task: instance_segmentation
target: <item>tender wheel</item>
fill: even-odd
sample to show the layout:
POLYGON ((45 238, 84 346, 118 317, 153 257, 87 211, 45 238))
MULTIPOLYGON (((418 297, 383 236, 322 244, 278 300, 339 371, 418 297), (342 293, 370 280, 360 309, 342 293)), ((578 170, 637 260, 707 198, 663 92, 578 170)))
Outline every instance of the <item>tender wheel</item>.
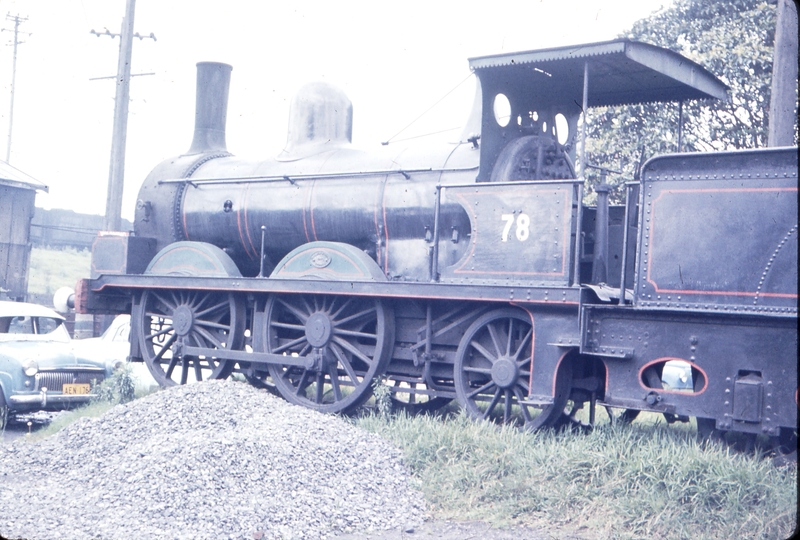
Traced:
POLYGON ((526 376, 529 371, 532 353, 532 328, 529 317, 522 311, 510 307, 487 313, 477 319, 467 330, 459 345, 456 355, 454 372, 456 393, 460 404, 471 417, 478 419, 489 419, 507 423, 520 424, 532 429, 553 425, 562 419, 569 394, 569 385, 571 381, 571 362, 563 362, 558 376, 555 402, 541 409, 537 416, 534 412, 535 406, 523 403, 529 391, 528 381, 526 376))
POLYGON ((144 292, 138 311, 133 317, 133 324, 138 325, 139 342, 143 358, 149 370, 157 382, 163 387, 211 379, 228 378, 236 363, 212 357, 183 355, 182 348, 187 346, 233 350, 242 348, 245 321, 245 307, 243 302, 232 294, 197 291, 149 290, 144 292))
POLYGON ((394 314, 380 299, 335 296, 286 295, 270 297, 266 304, 262 327, 257 335, 260 339, 255 350, 293 357, 300 360, 301 365, 269 364, 269 373, 279 393, 290 402, 328 413, 350 412, 364 403, 372 394, 372 380, 384 372, 390 358, 394 339, 394 314))

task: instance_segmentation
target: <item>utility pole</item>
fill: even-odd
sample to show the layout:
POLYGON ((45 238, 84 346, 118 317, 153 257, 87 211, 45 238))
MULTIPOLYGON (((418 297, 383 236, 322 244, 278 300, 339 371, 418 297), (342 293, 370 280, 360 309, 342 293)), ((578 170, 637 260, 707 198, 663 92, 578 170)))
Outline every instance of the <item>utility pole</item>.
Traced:
MULTIPOLYGON (((14 16, 7 14, 6 19, 14 21, 14 34, 13 51, 12 74, 12 78, 10 96, 10 107, 6 157, 5 162, 10 163, 10 156, 12 137, 13 119, 15 84, 17 49, 18 44, 23 43, 18 40, 20 23, 28 20, 27 18, 21 17, 18 14, 14 16)), ((4 31, 11 31, 7 29, 1 29, 4 31)))
MULTIPOLYGON (((108 185, 104 229, 110 231, 119 231, 121 227, 122 193, 123 193, 125 156, 127 130, 128 108, 130 92, 131 64, 135 0, 126 0, 126 11, 123 20, 120 34, 113 34, 107 30, 104 34, 90 31, 97 36, 106 35, 113 37, 120 36, 120 45, 116 83, 114 121, 108 185)), ((155 40, 155 36, 151 33, 149 37, 155 40)), ((135 37, 144 38, 137 33, 135 37)))
POLYGON ((775 35, 768 132, 768 146, 792 146, 794 142, 795 123, 797 119, 795 109, 797 101, 798 67, 798 22, 797 7, 792 0, 777 0, 777 19, 775 35))

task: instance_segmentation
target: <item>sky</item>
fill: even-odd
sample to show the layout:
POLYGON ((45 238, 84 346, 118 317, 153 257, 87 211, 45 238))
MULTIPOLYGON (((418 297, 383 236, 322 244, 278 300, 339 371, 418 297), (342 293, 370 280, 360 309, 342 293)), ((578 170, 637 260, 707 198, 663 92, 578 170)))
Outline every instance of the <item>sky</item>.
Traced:
MULTIPOLYGON (((156 39, 133 39, 132 68, 133 77, 131 82, 122 217, 132 219, 139 186, 152 168, 163 160, 186 152, 192 142, 197 61, 221 61, 233 66, 227 118, 227 148, 233 155, 264 160, 278 155, 285 145, 290 103, 295 92, 306 83, 323 80, 342 88, 354 105, 353 144, 363 148, 439 130, 453 129, 456 139, 469 113, 476 85, 466 63, 469 57, 614 39, 636 21, 670 4, 672 0, 609 0, 379 1, 137 0, 133 31, 156 39), (443 100, 410 129, 402 129, 446 95, 443 100)), ((10 158, 10 164, 50 187, 48 193, 37 194, 36 206, 104 215, 114 111, 115 81, 107 78, 116 75, 120 39, 93 35, 90 31, 120 33, 126 0, 0 0, 0 13, 5 15, 0 48, 0 159, 5 159, 10 124, 14 16, 25 18, 19 27, 10 158)))

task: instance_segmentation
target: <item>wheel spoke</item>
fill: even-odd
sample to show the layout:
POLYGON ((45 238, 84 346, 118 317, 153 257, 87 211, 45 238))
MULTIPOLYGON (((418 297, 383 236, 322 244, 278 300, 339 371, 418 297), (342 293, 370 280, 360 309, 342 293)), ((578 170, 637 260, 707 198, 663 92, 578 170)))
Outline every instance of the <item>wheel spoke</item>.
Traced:
POLYGON ((489 405, 483 415, 483 420, 488 419, 492 411, 499 401, 502 391, 498 386, 489 405))
MULTIPOLYGON (((343 304, 343 305, 336 310, 336 311, 331 313, 330 318, 336 322, 337 317, 346 309, 348 308, 353 301, 353 297, 349 297, 343 304)), ((330 309, 332 311, 335 303, 335 299, 332 303, 330 309)))
POLYGON ((517 398, 517 403, 519 406, 525 422, 530 422, 531 418, 530 413, 527 406, 521 403, 524 399, 522 393, 519 388, 515 387, 514 389, 514 393, 517 398))
MULTIPOLYGON (((518 360, 520 354, 525 347, 532 336, 533 328, 531 327, 528 331, 523 339, 520 343, 517 349, 512 357, 513 360, 518 360)), ((526 362, 530 360, 529 357, 526 362)))
POLYGON ((298 308, 279 298, 278 300, 284 307, 288 311, 294 315, 300 322, 305 323, 309 316, 310 312, 304 313, 298 308))
POLYGON ((334 395, 334 400, 339 402, 342 398, 342 394, 338 377, 338 371, 335 364, 330 363, 328 368, 329 374, 334 395))
MULTIPOLYGON (((310 383, 306 382, 308 378, 309 371, 304 369, 302 375, 295 390, 295 395, 300 396, 301 394, 305 395, 305 390, 310 383)), ((287 376, 289 372, 287 369, 287 376)))
POLYGON ((204 316, 217 310, 224 310, 229 307, 229 303, 226 299, 225 301, 219 303, 196 313, 194 317, 199 318, 204 317, 204 316))
MULTIPOLYGON (((312 313, 316 310, 312 308, 311 307, 306 296, 304 295, 299 297, 303 304, 306 309, 306 313, 310 315, 312 313)), ((314 303, 316 307, 316 298, 314 303)))
POLYGON ((344 353, 335 344, 330 347, 337 359, 344 369, 348 375, 354 385, 358 385, 358 377, 354 369, 344 353))
POLYGON ((200 335, 213 345, 211 346, 219 349, 226 349, 226 346, 215 336, 203 328, 199 327, 194 328, 195 333, 200 335))
POLYGON ((177 307, 178 303, 173 300, 169 301, 163 296, 157 292, 154 292, 153 295, 156 299, 166 306, 169 310, 174 311, 177 307))
POLYGON ((511 348, 513 336, 513 328, 514 318, 509 318, 509 326, 508 335, 505 354, 508 357, 511 353, 511 348))
POLYGON ((501 348, 500 341, 495 324, 489 323, 486 327, 489 333, 496 352, 495 359, 503 355, 503 352, 501 348))
MULTIPOLYGON (((274 354, 278 354, 286 351, 306 341, 306 336, 301 337, 293 340, 273 349, 272 352, 274 354)), ((302 356, 302 353, 299 355, 302 356)))
POLYGON ((492 355, 481 343, 476 340, 470 341, 470 345, 474 348, 486 359, 492 364, 497 360, 497 356, 492 355))
POLYGON ((372 364, 374 360, 370 358, 364 353, 360 350, 354 345, 346 340, 341 338, 335 335, 332 340, 368 365, 372 364))
POLYGON ((280 328, 299 331, 301 332, 305 332, 305 326, 303 325, 294 324, 272 321, 270 324, 271 327, 276 328, 280 328))
POLYGON ((469 393, 467 396, 468 399, 472 399, 479 394, 483 393, 484 392, 493 386, 494 386, 494 382, 490 380, 489 382, 469 393))
POLYGON ((506 389, 504 392, 505 396, 504 411, 504 417, 503 422, 507 424, 511 417, 511 410, 512 402, 511 398, 512 394, 510 389, 506 389))
POLYGON ((368 316, 376 312, 376 309, 373 307, 354 314, 348 316, 342 319, 335 322, 335 326, 340 327, 351 322, 359 320, 368 316))
POLYGON ((339 329, 335 329, 334 332, 335 335, 369 339, 375 341, 377 341, 378 336, 376 334, 361 332, 346 330, 339 329))
POLYGON ((167 370, 165 372, 167 379, 171 379, 173 371, 176 366, 179 358, 174 356, 170 359, 167 370))
POLYGON ((230 330, 230 325, 204 320, 195 319, 195 325, 222 330, 228 333, 230 330))
POLYGON ((144 339, 148 341, 151 341, 156 338, 166 334, 174 330, 172 326, 168 326, 163 329, 153 334, 147 335, 144 339))
POLYGON ((167 340, 161 347, 161 350, 155 355, 154 359, 154 363, 159 363, 164 354, 169 350, 177 338, 177 336, 173 334, 167 340))

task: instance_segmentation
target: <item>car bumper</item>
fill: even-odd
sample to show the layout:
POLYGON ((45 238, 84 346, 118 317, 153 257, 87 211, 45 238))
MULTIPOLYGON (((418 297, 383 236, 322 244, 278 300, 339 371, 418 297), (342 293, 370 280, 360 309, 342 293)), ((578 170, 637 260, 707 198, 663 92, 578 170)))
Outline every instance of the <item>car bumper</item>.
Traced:
POLYGON ((93 394, 53 394, 42 391, 35 394, 12 395, 8 397, 9 406, 12 410, 37 408, 38 409, 65 409, 84 404, 89 402, 92 398, 97 397, 93 394))

